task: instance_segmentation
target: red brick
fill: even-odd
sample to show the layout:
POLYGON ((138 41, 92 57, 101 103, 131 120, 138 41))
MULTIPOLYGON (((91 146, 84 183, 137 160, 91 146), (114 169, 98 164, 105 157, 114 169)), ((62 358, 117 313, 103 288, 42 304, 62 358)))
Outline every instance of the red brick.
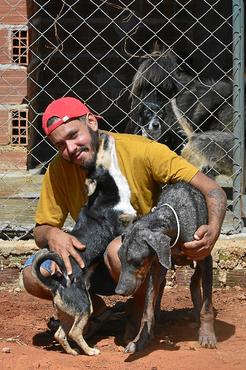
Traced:
POLYGON ((1 155, 0 166, 0 172, 3 171, 9 171, 24 170, 26 169, 27 153, 25 149, 23 148, 22 150, 18 148, 10 147, 8 151, 6 150, 2 151, 0 147, 0 151, 1 155))
POLYGON ((5 24, 17 25, 26 24, 27 22, 27 13, 26 0, 0 0, 0 23, 5 24))
POLYGON ((10 124, 9 115, 9 111, 5 110, 0 110, 0 145, 7 145, 9 144, 11 139, 10 136, 10 124))
POLYGON ((11 45, 10 33, 9 30, 5 29, 0 29, 0 64, 6 64, 11 63, 11 55, 10 51, 11 45))
POLYGON ((0 104, 21 104, 24 98, 27 94, 27 75, 26 68, 21 69, 0 70, 0 91, 1 92, 0 99, 0 104))

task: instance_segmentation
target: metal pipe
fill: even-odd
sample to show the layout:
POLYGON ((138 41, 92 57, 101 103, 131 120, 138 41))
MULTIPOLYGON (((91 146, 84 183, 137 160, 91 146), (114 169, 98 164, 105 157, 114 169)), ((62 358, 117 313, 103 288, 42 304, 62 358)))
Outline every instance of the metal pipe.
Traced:
POLYGON ((232 0, 233 20, 233 101, 234 113, 233 117, 234 129, 234 142, 233 165, 233 171, 234 175, 233 182, 233 221, 234 231, 238 233, 242 231, 243 225, 242 217, 243 199, 243 194, 245 189, 244 182, 244 144, 245 140, 244 138, 245 134, 244 123, 244 4, 243 0, 232 0))

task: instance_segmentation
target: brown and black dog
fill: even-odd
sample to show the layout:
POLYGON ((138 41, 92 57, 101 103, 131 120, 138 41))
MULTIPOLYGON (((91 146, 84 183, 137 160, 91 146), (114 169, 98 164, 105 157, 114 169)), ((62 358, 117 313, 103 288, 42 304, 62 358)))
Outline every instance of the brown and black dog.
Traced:
POLYGON ((232 132, 219 130, 211 130, 200 132, 199 127, 195 130, 184 115, 182 114, 177 105, 176 99, 174 97, 171 102, 172 108, 183 134, 188 140, 181 150, 181 156, 205 173, 209 176, 214 178, 219 175, 223 175, 231 177, 233 173, 233 149, 235 145, 234 140, 234 136, 232 132))
POLYGON ((83 351, 88 355, 96 355, 100 353, 98 349, 89 347, 84 339, 83 335, 90 316, 93 310, 89 292, 90 284, 90 279, 94 269, 98 262, 103 259, 103 255, 107 246, 112 240, 123 232, 131 221, 135 219, 136 213, 130 203, 130 190, 122 185, 127 184, 125 179, 119 171, 114 145, 110 136, 103 134, 101 137, 101 142, 97 157, 96 165, 94 170, 86 181, 89 189, 89 196, 86 206, 82 208, 78 220, 71 233, 82 243, 86 245, 86 249, 79 252, 85 264, 85 268, 81 269, 72 257, 69 258, 73 269, 73 275, 68 277, 63 260, 58 254, 47 249, 42 249, 37 253, 32 266, 33 273, 40 281, 43 284, 51 290, 53 297, 53 302, 61 324, 55 334, 55 338, 61 345, 67 353, 74 355, 79 353, 71 347, 68 341, 68 337, 74 340, 83 351), (48 259, 55 261, 59 267, 62 274, 60 279, 55 276, 45 277, 41 274, 40 269, 41 263, 48 259))
MULTIPOLYGON (((133 295, 147 279, 147 289, 140 328, 136 337, 126 345, 125 351, 133 353, 144 348, 153 337, 155 318, 155 308, 160 286, 166 283, 161 278, 161 271, 164 267, 165 271, 171 267, 171 259, 174 249, 179 249, 180 245, 184 242, 193 240, 194 233, 200 225, 207 224, 207 209, 204 197, 197 189, 186 183, 181 182, 167 187, 162 193, 159 201, 154 210, 137 221, 128 229, 123 239, 122 245, 119 251, 119 256, 122 267, 120 278, 115 293, 122 295, 133 295), (172 249, 171 244, 176 244, 172 249)), ((216 348, 216 339, 214 331, 214 316, 212 302, 212 257, 208 256, 203 261, 197 262, 194 274, 191 279, 191 295, 195 311, 200 320, 199 341, 201 347, 216 348), (200 282, 202 282, 202 296, 200 289, 200 282)), ((174 258, 174 262, 182 265, 192 263, 182 256, 179 261, 174 258)))

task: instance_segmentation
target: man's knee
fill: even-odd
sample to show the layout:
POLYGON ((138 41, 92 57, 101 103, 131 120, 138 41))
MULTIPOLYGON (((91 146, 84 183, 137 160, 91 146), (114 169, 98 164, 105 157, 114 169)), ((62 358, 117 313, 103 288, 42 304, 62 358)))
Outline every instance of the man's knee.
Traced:
MULTIPOLYGON (((27 292, 32 295, 41 298, 51 300, 52 298, 51 292, 42 285, 32 273, 32 266, 28 266, 24 268, 22 272, 23 282, 24 287, 27 292)), ((50 275, 48 271, 44 269, 40 269, 42 273, 47 276, 50 275)))
POLYGON ((111 275, 115 281, 118 281, 119 275, 120 275, 121 265, 118 255, 118 251, 121 245, 121 237, 119 237, 115 239, 108 245, 104 255, 104 260, 107 267, 111 275))

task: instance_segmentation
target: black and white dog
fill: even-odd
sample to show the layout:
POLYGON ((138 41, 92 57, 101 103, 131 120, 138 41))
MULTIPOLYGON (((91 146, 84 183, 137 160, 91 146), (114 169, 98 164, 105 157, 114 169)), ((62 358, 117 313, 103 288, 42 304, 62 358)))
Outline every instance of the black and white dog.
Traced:
POLYGON ((232 120, 233 116, 232 99, 232 85, 231 81, 218 81, 210 80, 202 81, 188 74, 181 69, 174 53, 169 50, 165 51, 156 44, 152 53, 147 56, 142 62, 133 78, 130 96, 131 105, 130 120, 124 132, 141 134, 155 140, 168 145, 173 150, 180 153, 184 141, 183 132, 180 128, 179 122, 174 110, 173 106, 176 105, 181 113, 187 120, 194 131, 205 131, 216 130, 228 132, 232 132, 232 120))
POLYGON ((32 269, 33 273, 40 281, 40 282, 51 290, 53 297, 53 302, 58 314, 60 325, 55 334, 55 338, 68 354, 78 355, 78 352, 71 347, 68 341, 68 337, 74 340, 83 351, 88 355, 96 355, 100 353, 98 349, 89 347, 83 336, 84 330, 92 313, 93 309, 89 293, 90 279, 92 273, 98 261, 102 260, 106 247, 113 239, 121 234, 136 216, 136 212, 131 205, 130 200, 130 191, 125 178, 122 175, 119 169, 115 150, 113 138, 105 134, 102 134, 95 169, 87 180, 88 192, 89 197, 86 206, 82 208, 78 220, 71 233, 81 242, 86 245, 86 249, 79 252, 85 264, 85 268, 81 269, 72 257, 69 258, 73 269, 73 274, 72 278, 67 275, 66 269, 63 261, 59 255, 46 249, 42 249, 37 253, 33 263, 32 269), (62 273, 62 277, 59 279, 54 276, 45 277, 41 274, 40 269, 41 263, 48 259, 50 259, 56 262, 62 273))

